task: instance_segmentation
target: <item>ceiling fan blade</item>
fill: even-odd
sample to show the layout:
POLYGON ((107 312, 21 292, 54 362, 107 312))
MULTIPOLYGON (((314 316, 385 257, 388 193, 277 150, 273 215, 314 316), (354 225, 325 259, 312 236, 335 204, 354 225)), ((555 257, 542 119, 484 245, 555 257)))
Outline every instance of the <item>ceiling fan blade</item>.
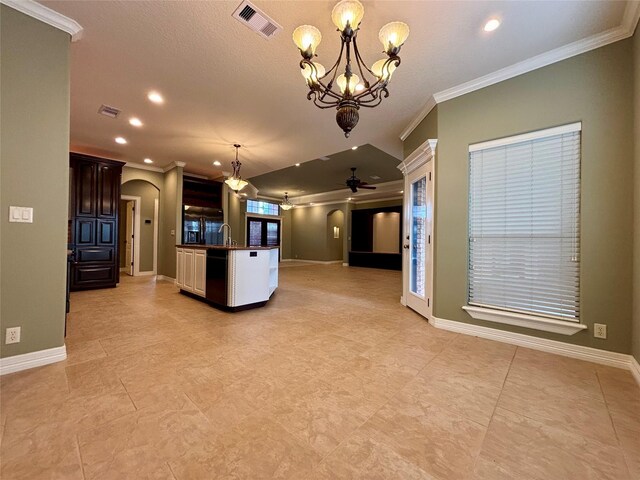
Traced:
POLYGON ((358 188, 365 189, 374 189, 378 188, 374 186, 364 185, 362 184, 358 186, 358 188))

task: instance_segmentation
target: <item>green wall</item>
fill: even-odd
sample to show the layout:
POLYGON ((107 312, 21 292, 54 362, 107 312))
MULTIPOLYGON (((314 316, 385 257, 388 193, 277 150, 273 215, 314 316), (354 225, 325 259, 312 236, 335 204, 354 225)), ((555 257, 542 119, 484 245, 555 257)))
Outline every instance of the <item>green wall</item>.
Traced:
POLYGON ((635 152, 635 168, 634 181, 635 185, 634 196, 634 281, 633 298, 634 296, 633 329, 633 348, 632 352, 637 361, 640 362, 640 28, 637 27, 633 40, 634 82, 634 90, 633 103, 635 107, 634 124, 635 152))
POLYGON ((345 218, 345 213, 341 210, 336 210, 328 214, 327 218, 326 239, 326 246, 328 259, 332 261, 343 260, 343 238, 346 232, 344 228, 345 224, 344 220, 345 218), (335 239, 334 231, 334 227, 338 227, 339 231, 339 237, 335 239))
POLYGON ((160 204, 159 247, 158 274, 175 279, 176 269, 176 253, 175 246, 181 243, 182 231, 182 199, 183 167, 175 167, 164 174, 163 181, 163 189, 160 196, 160 204))
POLYGON ((0 198, 2 214, 0 220, 1 265, 0 280, 0 329, 2 342, 0 356, 5 357, 62 346, 64 341, 67 231, 69 183, 69 35, 1 4, 0 9, 0 53, 2 60, 0 75, 0 141, 2 145, 0 157, 0 198), (9 205, 34 207, 33 224, 8 223, 9 205), (21 326, 21 343, 4 345, 5 327, 21 326))
MULTIPOLYGON (((475 324, 624 353, 631 352, 631 301, 633 218, 629 203, 633 193, 633 107, 631 102, 633 87, 631 40, 625 40, 566 60, 440 104, 437 110, 436 202, 435 225, 434 315, 441 318, 475 324), (568 336, 474 320, 461 309, 467 298, 468 144, 570 123, 582 120, 581 265, 581 321, 590 327, 587 331, 568 336), (595 322, 608 324, 608 340, 593 339, 591 326, 595 322)), ((412 135, 407 140, 417 147, 429 136, 412 135)), ((423 130, 434 130, 432 125, 423 130)))
POLYGON ((410 154, 428 139, 438 139, 438 106, 436 105, 423 120, 411 133, 405 140, 403 144, 403 149, 405 158, 410 154))
POLYGON ((329 224, 329 215, 339 209, 343 214, 344 218, 348 218, 348 205, 346 202, 333 204, 304 207, 299 207, 292 209, 291 244, 292 259, 320 261, 333 261, 342 260, 346 262, 347 253, 343 252, 344 248, 344 236, 341 229, 341 235, 343 246, 338 254, 338 248, 332 238, 333 226, 329 224), (329 230, 331 230, 331 241, 329 241, 329 230))
MULTIPOLYGON (((146 272, 153 271, 154 222, 155 200, 159 198, 159 189, 147 181, 141 180, 131 180, 122 184, 121 189, 121 195, 127 195, 141 197, 140 228, 140 251, 134 254, 139 255, 139 266, 140 272, 146 272), (145 223, 148 219, 152 223, 145 223)), ((124 257, 124 251, 121 251, 121 257, 124 257)))

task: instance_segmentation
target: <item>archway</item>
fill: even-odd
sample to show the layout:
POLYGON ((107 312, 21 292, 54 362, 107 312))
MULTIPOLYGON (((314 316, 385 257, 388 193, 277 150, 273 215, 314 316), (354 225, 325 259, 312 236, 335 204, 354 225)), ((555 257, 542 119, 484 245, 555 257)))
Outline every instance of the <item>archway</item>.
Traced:
POLYGON ((344 257, 343 244, 343 238, 345 234, 344 227, 344 212, 338 208, 327 213, 327 234, 326 238, 327 246, 327 251, 329 256, 329 260, 334 261, 338 260, 342 261, 344 257))
POLYGON ((159 219, 159 189, 150 181, 135 179, 123 183, 121 189, 119 238, 120 246, 120 269, 126 271, 131 267, 127 263, 127 255, 128 247, 133 247, 133 275, 155 275, 157 271, 159 219), (127 239, 127 201, 136 201, 136 209, 133 215, 134 224, 133 229, 134 233, 133 238, 127 239))

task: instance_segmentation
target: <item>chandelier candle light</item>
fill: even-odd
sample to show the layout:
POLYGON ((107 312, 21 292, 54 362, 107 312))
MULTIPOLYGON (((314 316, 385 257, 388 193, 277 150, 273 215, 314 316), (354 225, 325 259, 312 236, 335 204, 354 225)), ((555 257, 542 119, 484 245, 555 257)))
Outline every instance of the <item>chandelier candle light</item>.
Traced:
POLYGON ((409 34, 409 28, 407 24, 398 21, 389 23, 382 27, 379 33, 379 37, 387 57, 379 60, 369 68, 364 62, 358 50, 357 35, 364 13, 364 6, 358 0, 342 0, 334 6, 331 17, 340 34, 341 48, 337 61, 327 72, 321 63, 313 62, 316 50, 322 38, 320 31, 312 25, 302 25, 294 30, 293 39, 303 58, 300 63, 301 72, 310 90, 306 97, 321 109, 337 108, 336 121, 347 137, 359 121, 359 107, 377 107, 389 94, 387 87, 391 77, 401 61, 398 55, 409 34), (352 67, 352 54, 355 65, 352 67))
POLYGON ((236 156, 235 161, 232 162, 233 173, 232 176, 226 179, 225 182, 230 188, 236 192, 236 193, 244 188, 248 183, 247 181, 243 180, 240 175, 240 170, 241 164, 238 158, 238 151, 241 145, 237 144, 233 144, 236 149, 236 156))
POLYGON ((283 201, 280 205, 281 208, 286 211, 291 209, 295 206, 289 201, 288 195, 288 192, 285 192, 283 201))

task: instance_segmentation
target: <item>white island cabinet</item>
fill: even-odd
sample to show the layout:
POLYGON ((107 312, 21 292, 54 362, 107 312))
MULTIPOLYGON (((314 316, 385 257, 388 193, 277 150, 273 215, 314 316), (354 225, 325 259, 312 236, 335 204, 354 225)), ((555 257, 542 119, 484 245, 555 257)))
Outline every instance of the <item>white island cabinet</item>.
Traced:
POLYGON ((176 285, 182 290, 204 297, 206 296, 205 290, 206 282, 206 250, 187 248, 177 248, 176 277, 176 285))
POLYGON ((267 247, 235 247, 200 245, 181 245, 176 248, 176 286, 182 291, 202 297, 209 303, 231 310, 264 306, 278 286, 278 271, 279 249, 267 247))

